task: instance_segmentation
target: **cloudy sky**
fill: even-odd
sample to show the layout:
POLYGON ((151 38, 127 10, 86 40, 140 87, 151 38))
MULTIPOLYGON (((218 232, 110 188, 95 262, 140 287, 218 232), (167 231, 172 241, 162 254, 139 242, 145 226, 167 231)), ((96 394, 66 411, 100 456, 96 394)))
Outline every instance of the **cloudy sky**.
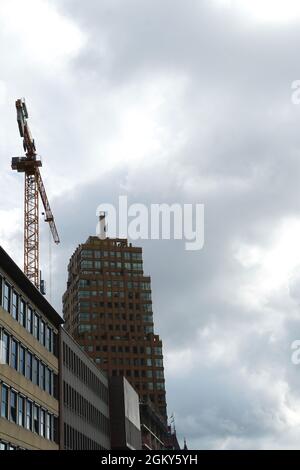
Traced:
MULTIPOLYGON (((300 108, 291 101, 291 83, 300 78, 298 46, 300 42, 300 5, 296 0, 85 0, 2 0, 0 4, 0 188, 0 243, 22 267, 23 213, 23 178, 10 170, 10 157, 22 154, 22 144, 16 124, 14 100, 26 96, 31 119, 30 125, 43 161, 42 173, 62 240, 60 247, 52 247, 53 271, 52 301, 61 312, 61 296, 65 288, 67 261, 77 245, 95 232, 97 205, 104 202, 117 204, 118 195, 128 195, 129 202, 158 203, 205 203, 205 246, 200 252, 185 252, 183 241, 142 241, 145 273, 151 274, 156 328, 164 342, 169 415, 174 412, 179 439, 186 437, 190 448, 233 449, 300 448, 300 367, 291 362, 291 343, 300 336, 300 108)), ((49 280, 49 229, 42 224, 42 266, 45 278, 49 280)))

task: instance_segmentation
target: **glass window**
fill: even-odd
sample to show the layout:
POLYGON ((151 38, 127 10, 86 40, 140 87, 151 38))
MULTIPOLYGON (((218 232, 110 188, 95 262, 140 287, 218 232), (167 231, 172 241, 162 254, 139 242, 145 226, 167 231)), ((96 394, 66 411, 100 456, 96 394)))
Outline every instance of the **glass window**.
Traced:
POLYGON ((43 437, 45 437, 46 433, 45 426, 46 425, 45 420, 45 412, 46 411, 42 410, 40 412, 40 435, 43 437))
POLYGON ((14 319, 18 320, 18 311, 19 301, 19 297, 17 293, 13 291, 12 300, 12 315, 14 319))
POLYGON ((91 331, 91 325, 79 325, 78 328, 78 332, 79 334, 89 331, 91 331))
POLYGON ((2 349, 2 362, 5 364, 9 364, 9 335, 4 332, 3 334, 2 349))
POLYGON ((40 341, 43 346, 45 346, 45 322, 42 320, 40 320, 40 341))
POLYGON ((1 416, 4 418, 8 419, 8 388, 7 386, 3 384, 2 386, 1 403, 1 416))
POLYGON ((45 391, 49 393, 50 376, 50 372, 48 368, 45 368, 45 391))
POLYGON ((82 250, 81 254, 83 259, 84 257, 88 258, 92 258, 93 256, 93 251, 91 250, 82 250))
POLYGON ((157 355, 162 355, 162 348, 160 347, 154 347, 154 354, 157 355))
POLYGON ((81 261, 81 269, 84 269, 89 268, 87 269, 93 268, 93 261, 87 260, 83 260, 85 261, 81 261))
POLYGON ((11 288, 9 284, 5 282, 4 285, 3 303, 3 307, 6 311, 10 312, 11 304, 11 288))
POLYGON ((33 329, 33 312, 31 307, 29 306, 28 305, 27 314, 27 329, 32 335, 33 329))
POLYGON ((50 328, 49 331, 49 346, 48 350, 51 352, 53 352, 53 332, 50 328))
POLYGON ((39 317, 35 312, 34 316, 33 333, 34 337, 37 339, 39 339, 39 317))
POLYGON ((45 365, 41 363, 40 364, 39 381, 39 385, 44 391, 45 389, 45 365))
POLYGON ((154 332, 153 326, 152 325, 148 325, 144 327, 144 330, 145 334, 149 334, 154 332))
POLYGON ((24 347, 20 345, 19 348, 19 372, 23 375, 25 376, 25 349, 24 347))
POLYGON ((57 418, 55 418, 52 414, 51 419, 51 439, 52 441, 56 441, 57 431, 57 418))
POLYGON ((78 320, 81 321, 86 321, 90 320, 90 314, 88 313, 80 313, 78 316, 78 320))
POLYGON ((33 418, 33 429, 36 434, 39 434, 40 429, 39 420, 39 411, 40 411, 38 406, 36 405, 34 405, 33 418))
POLYGON ((19 319, 18 317, 19 322, 22 326, 26 327, 26 304, 22 299, 20 302, 19 315, 19 319))
POLYGON ((46 431, 45 435, 46 439, 50 440, 50 414, 48 413, 46 413, 46 431))
POLYGON ((24 427, 25 421, 25 411, 24 409, 25 401, 24 397, 20 396, 19 395, 18 402, 18 425, 24 427))
POLYGON ((17 395, 15 391, 11 390, 10 395, 10 421, 11 421, 15 423, 17 422, 17 395))
POLYGON ((26 358, 26 378, 30 380, 32 380, 32 355, 31 353, 27 351, 26 358))
POLYGON ((33 431, 32 430, 32 402, 28 400, 26 402, 26 429, 33 431))
POLYGON ((164 382, 157 382, 156 385, 156 389, 159 390, 163 390, 165 389, 165 385, 164 382))
POLYGON ((50 329, 47 325, 46 328, 46 345, 45 345, 48 350, 50 350, 50 329))
POLYGON ((155 373, 156 377, 159 378, 164 378, 164 371, 160 370, 156 370, 155 373))
POLYGON ((18 370, 18 344, 13 338, 11 341, 11 367, 12 367, 16 370, 18 370))
POLYGON ((39 363, 37 358, 35 357, 33 357, 32 368, 32 380, 35 385, 38 385, 39 383, 39 363))

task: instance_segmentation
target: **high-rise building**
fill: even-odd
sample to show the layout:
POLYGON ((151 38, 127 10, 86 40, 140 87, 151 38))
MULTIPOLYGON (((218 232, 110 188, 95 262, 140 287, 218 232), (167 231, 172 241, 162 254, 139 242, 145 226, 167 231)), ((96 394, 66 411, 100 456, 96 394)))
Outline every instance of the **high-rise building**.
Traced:
POLYGON ((1 402, 0 417, 0 450, 26 449, 31 450, 58 450, 58 433, 59 403, 58 398, 58 331, 63 320, 43 296, 0 246, 0 398, 1 402))
POLYGON ((138 392, 141 403, 150 402, 162 418, 163 423, 167 421, 166 398, 162 346, 160 338, 154 331, 150 276, 144 276, 143 270, 142 249, 134 246, 125 239, 116 239, 89 237, 86 243, 79 245, 69 261, 67 289, 63 297, 63 309, 66 329, 79 343, 99 367, 110 376, 125 376, 138 392))

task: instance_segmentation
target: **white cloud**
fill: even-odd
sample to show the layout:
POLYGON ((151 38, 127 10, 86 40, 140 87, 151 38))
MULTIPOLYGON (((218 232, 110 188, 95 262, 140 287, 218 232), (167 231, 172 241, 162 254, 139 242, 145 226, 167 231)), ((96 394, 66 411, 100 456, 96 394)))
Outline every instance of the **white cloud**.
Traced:
MULTIPOLYGON (((34 63, 41 67, 49 66, 48 73, 62 65, 66 61, 74 57, 83 46, 85 42, 85 38, 83 34, 76 24, 68 18, 62 16, 54 6, 50 2, 43 0, 26 0, 26 2, 19 0, 2 0, 0 6, 0 21, 2 34, 14 42, 15 48, 10 60, 18 60, 23 53, 29 63, 34 63)), ((26 68, 22 73, 26 74, 26 68)))
POLYGON ((255 305, 260 307, 264 307, 272 297, 280 292, 286 296, 286 301, 289 301, 289 282, 295 270, 300 264, 300 252, 299 248, 300 230, 300 220, 295 218, 286 218, 276 228, 273 239, 269 248, 242 243, 238 243, 235 249, 235 257, 244 268, 250 271, 245 285, 240 286, 239 295, 244 301, 246 305, 255 305))
POLYGON ((252 19, 261 22, 279 24, 292 23, 300 20, 300 6, 298 0, 212 0, 222 6, 242 13, 245 18, 252 19))
POLYGON ((2 106, 6 99, 7 95, 7 87, 5 83, 5 82, 0 80, 0 107, 2 106))

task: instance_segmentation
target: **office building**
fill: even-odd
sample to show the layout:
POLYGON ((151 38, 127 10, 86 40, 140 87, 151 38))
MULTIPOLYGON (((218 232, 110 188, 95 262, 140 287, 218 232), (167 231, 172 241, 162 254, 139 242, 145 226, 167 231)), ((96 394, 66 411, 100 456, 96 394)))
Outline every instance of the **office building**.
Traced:
POLYGON ((62 327, 60 330, 60 448, 63 450, 103 450, 110 449, 109 397, 108 384, 108 379, 104 375, 84 352, 71 336, 62 327))
POLYGON ((3 249, 0 246, 0 349, 1 353, 0 372, 0 400, 1 404, 0 429, 0 450, 8 449, 55 450, 59 448, 58 424, 59 411, 58 390, 58 332, 63 320, 3 249))

